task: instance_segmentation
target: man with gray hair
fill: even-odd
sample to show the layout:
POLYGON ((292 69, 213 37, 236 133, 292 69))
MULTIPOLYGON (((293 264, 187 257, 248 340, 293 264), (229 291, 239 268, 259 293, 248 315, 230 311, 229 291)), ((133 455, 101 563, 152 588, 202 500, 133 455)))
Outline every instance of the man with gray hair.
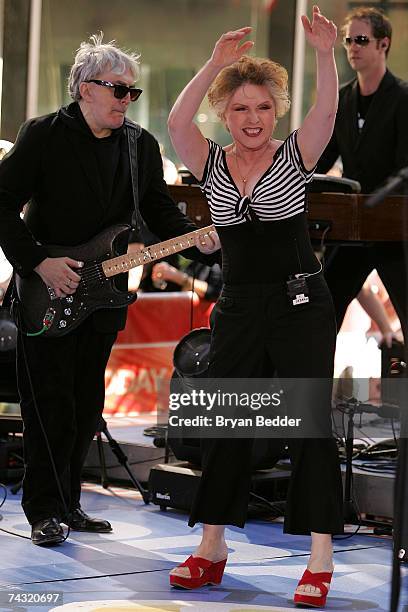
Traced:
MULTIPOLYGON (((72 246, 85 244, 114 224, 131 224, 134 218, 140 228, 140 216, 152 232, 164 240, 197 229, 178 209, 170 198, 163 176, 162 163, 158 143, 150 133, 125 118, 129 104, 136 101, 143 91, 133 86, 139 75, 138 55, 124 52, 113 43, 103 44, 102 33, 81 44, 69 77, 69 92, 74 102, 49 115, 27 121, 21 128, 14 147, 0 164, 0 243, 19 280, 38 275, 54 297, 68 302, 78 289, 87 265, 75 258, 51 255, 49 245, 72 246), (23 222, 19 214, 28 200, 29 205, 23 222)), ((126 319, 126 307, 111 309, 104 307, 87 316, 79 326, 63 335, 51 337, 44 333, 26 335, 21 314, 17 354, 18 382, 24 426, 25 473, 22 506, 32 529, 31 538, 35 545, 50 545, 61 543, 65 538, 60 522, 80 531, 107 532, 111 530, 109 521, 88 517, 80 507, 81 471, 104 406, 104 371, 118 330, 123 329, 126 319)), ((208 236, 195 242, 202 253, 207 254, 217 249, 216 239, 208 236)), ((188 256, 207 262, 213 260, 192 247, 188 256)), ((119 275, 117 287, 126 290, 127 276, 119 275)), ((118 246, 120 254, 126 252, 128 240, 123 240, 118 246)))

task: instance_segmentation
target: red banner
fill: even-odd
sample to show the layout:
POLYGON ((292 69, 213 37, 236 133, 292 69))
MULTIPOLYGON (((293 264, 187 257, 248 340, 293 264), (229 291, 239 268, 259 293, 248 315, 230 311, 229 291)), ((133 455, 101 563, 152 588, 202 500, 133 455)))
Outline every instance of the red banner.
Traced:
POLYGON ((119 334, 106 369, 106 387, 105 414, 136 415, 142 413, 167 412, 169 388, 169 383, 173 370, 173 352, 179 340, 192 329, 200 327, 208 327, 213 303, 201 300, 190 292, 178 293, 141 293, 136 302, 129 307, 126 328, 119 334))

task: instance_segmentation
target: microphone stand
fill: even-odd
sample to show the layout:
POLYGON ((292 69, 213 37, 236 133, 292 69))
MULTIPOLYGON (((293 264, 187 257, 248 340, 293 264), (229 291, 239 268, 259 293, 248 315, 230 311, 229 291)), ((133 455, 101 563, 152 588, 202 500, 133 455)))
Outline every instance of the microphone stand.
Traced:
POLYGON ((407 538, 406 523, 408 511, 405 487, 407 480, 408 446, 408 422, 406 411, 408 397, 405 383, 403 390, 399 398, 400 406, 405 406, 405 410, 401 409, 401 429, 398 452, 397 471, 396 475, 394 501, 394 527, 393 531, 394 535, 393 557, 391 591, 391 597, 390 612, 397 612, 399 600, 401 579, 400 572, 401 561, 407 561, 407 552, 404 547, 408 545, 402 540, 407 538))
MULTIPOLYGON (((407 539, 406 529, 402 529, 408 520, 408 506, 404 489, 407 477, 408 449, 408 417, 407 413, 408 407, 408 391, 404 388, 399 398, 401 411, 401 428, 395 485, 394 533, 393 559, 390 606, 390 612, 397 612, 399 603, 401 576, 400 571, 401 560, 407 560, 406 552, 403 546, 403 536, 407 539), (405 406, 405 410, 401 407, 405 406)), ((386 197, 402 187, 402 191, 406 192, 408 185, 408 165, 389 178, 384 186, 374 192, 366 203, 367 207, 372 208, 382 202, 386 197)), ((405 361, 408 362, 408 338, 404 338, 406 357, 405 361)), ((403 211, 403 228, 406 228, 407 215, 404 206, 403 211)), ((405 260, 407 265, 408 258, 407 247, 405 244, 405 260)), ((408 277, 404 280, 408 285, 408 277)), ((405 369, 405 379, 408 373, 405 369)))
POLYGON ((370 197, 364 205, 369 208, 373 208, 379 204, 389 195, 391 195, 402 187, 404 192, 408 184, 408 166, 398 171, 395 175, 389 177, 385 185, 373 192, 373 193, 370 197))
POLYGON ((348 414, 348 419, 347 432, 345 441, 346 461, 345 482, 344 489, 343 512, 343 518, 346 523, 358 524, 358 514, 352 496, 352 478, 353 474, 352 469, 353 456, 354 438, 354 418, 355 414, 358 409, 358 402, 355 398, 351 398, 349 401, 342 403, 346 410, 346 414, 348 414))
MULTIPOLYGON (((148 490, 144 489, 139 481, 135 477, 130 469, 128 462, 128 458, 124 453, 115 439, 113 439, 107 428, 107 423, 101 415, 98 430, 99 438, 97 438, 100 446, 101 442, 100 434, 103 433, 107 439, 111 449, 120 464, 124 467, 130 478, 134 486, 137 488, 141 495, 145 504, 150 504, 150 494, 148 490)), ((106 489, 108 485, 107 481, 106 466, 102 450, 98 445, 98 451, 101 460, 101 452, 103 458, 101 462, 102 478, 102 486, 106 489)))

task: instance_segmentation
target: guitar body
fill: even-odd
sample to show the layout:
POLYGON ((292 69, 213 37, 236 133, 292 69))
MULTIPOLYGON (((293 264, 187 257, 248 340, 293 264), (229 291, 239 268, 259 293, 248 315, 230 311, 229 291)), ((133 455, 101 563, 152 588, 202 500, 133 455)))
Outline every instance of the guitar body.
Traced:
POLYGON ((83 268, 74 270, 81 276, 81 280, 75 293, 64 298, 57 298, 53 290, 46 286, 38 274, 34 272, 25 278, 15 275, 15 281, 19 303, 19 310, 24 326, 24 331, 32 334, 41 331, 46 324, 48 328, 43 334, 49 337, 56 337, 64 335, 75 329, 92 313, 99 309, 126 307, 137 299, 137 294, 119 290, 115 285, 113 277, 106 277, 102 267, 102 262, 117 256, 115 249, 115 242, 119 236, 130 230, 128 225, 115 225, 103 231, 86 244, 71 247, 61 246, 47 246, 50 257, 61 257, 66 256, 76 260, 85 262, 83 268))

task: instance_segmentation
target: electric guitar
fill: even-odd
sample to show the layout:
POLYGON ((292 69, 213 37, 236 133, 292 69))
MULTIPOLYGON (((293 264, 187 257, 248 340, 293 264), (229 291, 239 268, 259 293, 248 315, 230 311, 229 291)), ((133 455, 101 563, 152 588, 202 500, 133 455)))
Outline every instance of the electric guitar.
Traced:
POLYGON ((61 257, 66 256, 84 262, 83 268, 74 270, 82 277, 75 293, 61 298, 57 297, 54 289, 46 285, 35 271, 26 278, 15 275, 15 282, 19 303, 19 312, 25 327, 24 331, 30 335, 44 334, 48 337, 58 337, 68 333, 80 325, 88 315, 99 309, 124 307, 135 301, 137 297, 136 293, 118 290, 113 281, 113 277, 140 265, 159 260, 169 255, 195 246, 194 236, 203 237, 216 229, 211 225, 145 248, 138 253, 118 255, 115 249, 115 240, 130 229, 128 225, 115 225, 103 231, 86 244, 71 247, 61 246, 46 246, 50 257, 61 257))

